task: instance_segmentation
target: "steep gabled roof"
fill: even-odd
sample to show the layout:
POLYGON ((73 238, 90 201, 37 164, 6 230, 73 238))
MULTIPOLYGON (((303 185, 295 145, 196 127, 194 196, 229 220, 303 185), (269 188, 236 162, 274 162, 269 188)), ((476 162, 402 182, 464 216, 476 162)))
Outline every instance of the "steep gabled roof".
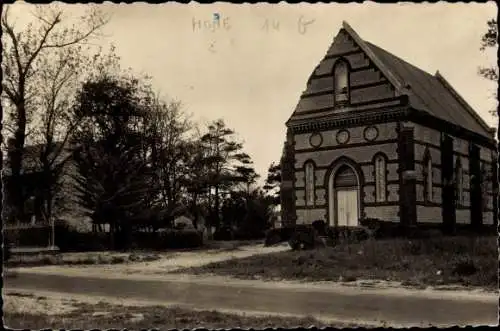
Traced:
POLYGON ((351 28, 347 22, 343 22, 343 29, 352 39, 359 48, 374 65, 387 79, 387 80, 394 88, 396 96, 406 95, 412 108, 426 112, 433 116, 449 122, 486 137, 492 139, 494 134, 492 130, 472 108, 451 86, 438 71, 434 76, 428 73, 379 47, 371 43, 364 40, 351 28))
POLYGON ((492 138, 492 130, 476 112, 472 108, 453 88, 438 71, 433 75, 426 72, 377 46, 361 39, 347 22, 343 22, 343 27, 378 68, 383 72, 399 94, 403 94, 408 95, 411 107, 426 111, 432 115, 463 127, 469 130, 487 137, 492 138))

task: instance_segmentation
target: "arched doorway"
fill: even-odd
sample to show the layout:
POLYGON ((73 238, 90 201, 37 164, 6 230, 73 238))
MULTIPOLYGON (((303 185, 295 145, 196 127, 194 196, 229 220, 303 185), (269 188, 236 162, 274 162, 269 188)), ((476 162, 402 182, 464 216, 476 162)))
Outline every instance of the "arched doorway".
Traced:
POLYGON ((330 176, 329 183, 329 222, 331 226, 358 226, 359 221, 360 209, 359 179, 356 170, 348 164, 343 164, 333 169, 333 170, 330 176))

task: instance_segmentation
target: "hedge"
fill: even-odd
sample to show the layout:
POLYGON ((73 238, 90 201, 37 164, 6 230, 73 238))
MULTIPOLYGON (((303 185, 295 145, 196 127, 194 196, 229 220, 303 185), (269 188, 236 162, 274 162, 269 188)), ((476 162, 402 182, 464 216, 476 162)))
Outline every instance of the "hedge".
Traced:
MULTIPOLYGON (((119 235, 115 235, 115 247, 111 247, 110 233, 106 232, 79 232, 70 228, 66 225, 60 224, 55 227, 55 245, 58 246, 61 252, 94 251, 112 249, 127 249, 131 248, 148 249, 170 249, 193 248, 203 246, 203 237, 201 232, 194 230, 170 230, 154 232, 135 232, 130 234, 126 240, 119 235)), ((4 234, 6 241, 18 247, 46 247, 50 244, 51 227, 15 229, 9 229, 5 230, 4 234)))
POLYGON ((457 225, 453 233, 447 233, 444 229, 442 224, 420 224, 415 227, 403 227, 400 223, 388 222, 373 218, 359 220, 361 225, 369 229, 368 232, 365 228, 359 227, 333 227, 329 226, 322 221, 316 221, 311 224, 300 224, 293 226, 271 229, 266 232, 265 241, 265 245, 269 246, 289 241, 292 246, 297 246, 299 241, 308 245, 312 240, 310 230, 315 229, 319 233, 335 241, 342 240, 346 240, 355 242, 368 239, 370 229, 375 239, 394 238, 400 237, 417 238, 430 238, 438 236, 450 235, 461 236, 496 235, 496 229, 492 226, 485 225, 477 229, 472 228, 471 225, 457 225))

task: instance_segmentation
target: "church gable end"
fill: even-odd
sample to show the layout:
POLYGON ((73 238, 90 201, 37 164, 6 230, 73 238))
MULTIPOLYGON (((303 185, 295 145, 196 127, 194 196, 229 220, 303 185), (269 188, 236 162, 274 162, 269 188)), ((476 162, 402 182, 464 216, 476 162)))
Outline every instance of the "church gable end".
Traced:
POLYGON ((326 55, 309 78, 307 85, 295 110, 294 115, 325 112, 353 109, 357 106, 390 100, 396 97, 395 88, 376 65, 344 27, 336 36, 326 55), (343 73, 344 63, 347 67, 347 99, 342 96, 339 101, 336 86, 343 79, 338 75, 343 73))
POLYGON ((373 118, 374 110, 383 110, 387 116, 394 120, 402 116, 409 118, 416 122, 434 124, 438 130, 444 129, 450 134, 468 140, 472 139, 485 146, 494 144, 492 131, 478 115, 438 72, 432 75, 375 45, 362 39, 345 21, 342 28, 334 39, 326 54, 308 79, 307 86, 287 124, 290 127, 298 127, 302 130, 309 131, 312 121, 318 120, 322 127, 328 126, 333 127, 338 120, 353 117, 373 118), (338 70, 339 64, 347 64, 347 80, 339 79, 338 72, 343 74, 345 70, 338 70), (346 90, 339 98, 336 86, 340 82, 347 83, 346 90), (395 111, 397 106, 404 114, 395 111))

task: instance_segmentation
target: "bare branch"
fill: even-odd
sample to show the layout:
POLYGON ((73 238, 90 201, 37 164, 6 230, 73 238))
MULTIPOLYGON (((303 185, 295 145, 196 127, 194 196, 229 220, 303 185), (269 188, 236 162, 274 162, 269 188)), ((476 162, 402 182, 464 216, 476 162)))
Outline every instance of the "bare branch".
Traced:
POLYGON ((2 18, 2 25, 4 30, 10 38, 12 42, 14 48, 15 56, 19 78, 20 80, 23 75, 23 71, 21 62, 21 58, 19 50, 19 43, 16 35, 13 29, 13 26, 9 24, 8 19, 8 7, 2 18))
POLYGON ((25 72, 26 72, 30 69, 31 65, 34 60, 38 55, 43 48, 50 33, 54 28, 55 26, 61 22, 60 18, 61 14, 61 12, 59 12, 43 33, 42 37, 38 45, 35 50, 32 54, 27 61, 24 71, 25 72))

